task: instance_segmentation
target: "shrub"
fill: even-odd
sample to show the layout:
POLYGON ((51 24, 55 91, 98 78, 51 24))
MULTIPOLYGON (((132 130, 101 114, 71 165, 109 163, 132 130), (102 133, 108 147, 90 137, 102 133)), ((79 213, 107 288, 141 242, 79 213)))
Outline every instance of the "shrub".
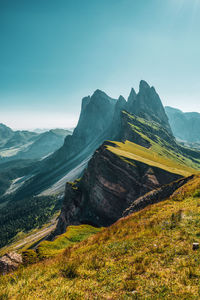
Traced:
POLYGON ((177 211, 176 213, 172 213, 170 221, 170 229, 172 229, 178 226, 180 222, 182 219, 182 210, 177 211))
POLYGON ((63 277, 66 278, 73 279, 77 277, 78 277, 78 273, 77 271, 78 267, 77 263, 73 262, 70 262, 68 263, 60 270, 63 277))
POLYGON ((195 191, 193 195, 194 198, 200 198, 200 189, 199 189, 195 191))
POLYGON ((29 249, 31 250, 27 250, 23 252, 22 253, 23 262, 25 265, 35 263, 38 261, 37 253, 33 250, 29 249))

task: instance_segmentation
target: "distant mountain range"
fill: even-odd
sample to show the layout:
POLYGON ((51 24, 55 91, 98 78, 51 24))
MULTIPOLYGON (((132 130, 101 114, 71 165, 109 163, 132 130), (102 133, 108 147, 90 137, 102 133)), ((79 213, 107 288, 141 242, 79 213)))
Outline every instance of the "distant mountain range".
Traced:
POLYGON ((37 159, 35 160, 41 159, 46 156, 53 152, 62 146, 63 143, 66 136, 73 133, 71 131, 62 129, 53 129, 39 134, 35 132, 25 131, 14 131, 10 128, 3 124, 0 124, 0 162, 11 161, 9 160, 26 159, 37 159))
POLYGON ((169 122, 174 136, 180 140, 191 143, 200 143, 200 130, 199 132, 200 124, 200 113, 194 112, 189 112, 185 113, 178 109, 177 109, 170 107, 165 107, 166 112, 169 119, 169 122))

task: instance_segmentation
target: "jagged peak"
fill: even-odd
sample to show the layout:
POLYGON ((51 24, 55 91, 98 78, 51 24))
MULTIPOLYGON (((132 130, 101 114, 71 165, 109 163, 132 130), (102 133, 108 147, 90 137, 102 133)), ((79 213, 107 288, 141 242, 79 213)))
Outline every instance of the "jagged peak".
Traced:
POLYGON ((152 88, 150 86, 146 81, 142 80, 140 81, 139 90, 140 92, 144 90, 152 88))
POLYGON ((80 108, 84 109, 90 101, 91 97, 90 99, 90 96, 84 96, 86 97, 82 98, 82 107, 80 108))
POLYGON ((121 102, 126 103, 126 100, 125 99, 121 94, 118 99, 118 102, 121 102))
POLYGON ((128 98, 128 102, 129 102, 136 98, 137 95, 134 89, 135 88, 131 88, 131 90, 128 98))
POLYGON ((93 97, 100 96, 103 97, 101 96, 108 98, 110 97, 103 91, 99 89, 98 89, 96 90, 95 91, 92 96, 93 97))

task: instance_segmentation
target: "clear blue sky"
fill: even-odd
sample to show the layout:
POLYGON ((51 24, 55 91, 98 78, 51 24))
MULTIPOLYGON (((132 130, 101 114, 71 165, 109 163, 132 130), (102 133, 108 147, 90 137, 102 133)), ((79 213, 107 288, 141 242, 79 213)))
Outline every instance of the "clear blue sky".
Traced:
POLYGON ((144 79, 156 88, 164 104, 180 108, 185 111, 200 111, 200 0, 0 0, 0 121, 14 128, 61 127, 69 127, 75 125, 80 111, 81 98, 86 95, 92 94, 95 89, 100 88, 113 97, 117 97, 121 94, 127 97, 132 86, 137 90, 140 79, 144 79))

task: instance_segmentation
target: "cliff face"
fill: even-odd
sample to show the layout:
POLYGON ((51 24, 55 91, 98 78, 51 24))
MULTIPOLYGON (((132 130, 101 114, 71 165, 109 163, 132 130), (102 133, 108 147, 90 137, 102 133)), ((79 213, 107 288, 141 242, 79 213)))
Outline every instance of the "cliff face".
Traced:
POLYGON ((139 198, 131 204, 132 205, 123 212, 123 216, 127 216, 142 209, 151 204, 157 203, 158 202, 163 201, 173 195, 174 192, 181 187, 194 178, 194 176, 193 175, 188 177, 179 179, 179 180, 172 182, 150 192, 139 198))
POLYGON ((83 98, 80 117, 77 126, 73 132, 72 136, 67 136, 64 143, 63 147, 48 160, 52 160, 57 163, 65 162, 69 160, 74 157, 82 151, 88 153, 94 152, 94 151, 105 139, 109 138, 109 128, 111 124, 113 119, 116 101, 108 96, 103 92, 99 90, 96 90, 93 95, 83 98))
MULTIPOLYGON (((118 126, 118 140, 123 142, 106 142, 96 150, 85 171, 81 179, 72 183, 67 183, 66 186, 65 196, 61 213, 55 235, 65 232, 67 226, 73 224, 90 224, 96 226, 109 226, 123 216, 124 212, 129 208, 135 209, 134 203, 143 196, 152 191, 161 191, 158 193, 153 193, 156 202, 162 200, 171 193, 185 181, 181 181, 177 184, 170 185, 166 188, 167 185, 179 179, 186 174, 191 174, 190 171, 185 173, 185 156, 182 156, 181 151, 174 138, 167 129, 157 122, 144 119, 120 110, 122 110, 124 105, 123 97, 117 101, 119 109, 116 106, 113 119, 118 126), (180 173, 181 163, 183 168, 180 173), (131 142, 127 144, 127 140, 131 142)), ((137 206, 142 208, 151 203, 154 199, 149 197, 146 201, 141 200, 137 206)))
POLYGON ((29 180, 16 194, 14 198, 21 198, 41 193, 44 190, 50 187, 57 182, 69 172, 75 168, 84 161, 88 159, 94 152, 105 140, 110 138, 110 128, 114 115, 116 100, 111 98, 101 91, 97 89, 91 97, 90 96, 83 98, 82 103, 81 112, 78 124, 71 136, 67 136, 62 147, 46 159, 39 163, 36 171, 36 175, 29 180))
POLYGON ((172 133, 166 113, 159 96, 156 91, 154 87, 150 87, 146 82, 142 80, 140 83, 139 92, 137 95, 133 89, 132 89, 128 100, 127 109, 129 112, 141 117, 147 120, 154 121, 158 123, 168 130, 168 131, 171 135, 172 133))
MULTIPOLYGON (((119 157, 108 150, 105 143, 97 150, 90 161, 86 170, 81 180, 74 183, 67 183, 66 187, 65 198, 63 204, 62 212, 58 223, 56 235, 57 234, 64 232, 67 226, 71 224, 78 224, 85 223, 97 226, 106 226, 110 225, 121 217, 122 217, 124 211, 139 197, 150 191, 160 187, 164 184, 169 183, 181 177, 180 175, 174 174, 138 161, 129 160, 124 160, 119 157)), ((108 144, 113 144, 108 142, 108 144)))

